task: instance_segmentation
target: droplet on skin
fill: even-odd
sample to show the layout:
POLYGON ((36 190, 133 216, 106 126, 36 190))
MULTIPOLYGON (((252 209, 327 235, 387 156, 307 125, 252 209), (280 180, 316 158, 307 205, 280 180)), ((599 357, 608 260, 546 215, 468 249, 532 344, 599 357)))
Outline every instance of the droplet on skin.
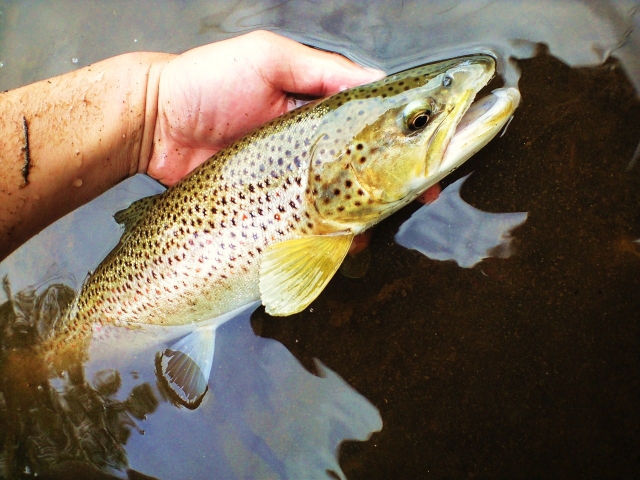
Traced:
POLYGON ((83 182, 83 180, 79 178, 77 178, 73 180, 72 184, 74 187, 78 187, 82 186, 83 182))

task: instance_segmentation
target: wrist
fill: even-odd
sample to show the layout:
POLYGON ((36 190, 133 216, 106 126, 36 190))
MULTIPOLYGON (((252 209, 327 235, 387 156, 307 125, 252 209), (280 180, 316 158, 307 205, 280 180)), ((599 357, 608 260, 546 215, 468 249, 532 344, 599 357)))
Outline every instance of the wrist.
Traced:
POLYGON ((164 68, 169 61, 175 57, 175 55, 165 54, 153 54, 154 58, 150 62, 146 76, 146 87, 144 104, 143 123, 141 127, 141 139, 139 145, 139 150, 132 157, 132 162, 130 168, 130 176, 139 173, 146 173, 148 168, 150 159, 153 152, 155 131, 157 123, 160 82, 161 75, 164 68))

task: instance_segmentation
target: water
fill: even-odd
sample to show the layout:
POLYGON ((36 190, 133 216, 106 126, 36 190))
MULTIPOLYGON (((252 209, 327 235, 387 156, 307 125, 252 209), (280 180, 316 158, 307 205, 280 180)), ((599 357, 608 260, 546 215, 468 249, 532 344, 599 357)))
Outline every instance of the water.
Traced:
POLYGON ((453 260, 461 267, 470 268, 487 258, 495 257, 507 258, 513 254, 510 232, 526 221, 527 213, 522 212, 512 213, 490 213, 475 208, 465 202, 460 196, 460 190, 467 177, 463 177, 444 190, 436 201, 423 207, 412 215, 410 219, 403 224, 395 237, 396 243, 407 248, 417 250, 431 259, 444 261, 453 260))
MULTIPOLYGON (((289 318, 270 318, 260 308, 250 319, 255 331, 283 346, 313 372, 316 358, 345 380, 342 386, 360 406, 372 404, 379 410, 384 427, 367 442, 342 444, 339 465, 348 478, 501 477, 636 477, 640 472, 639 404, 640 324, 640 169, 629 164, 640 139, 640 104, 634 90, 640 83, 637 25, 638 15, 631 2, 420 2, 382 2, 166 2, 156 5, 104 2, 95 6, 16 2, 1 6, 0 88, 10 88, 129 50, 177 51, 259 27, 284 32, 301 41, 339 51, 366 64, 392 71, 453 53, 487 48, 525 58, 535 51, 535 42, 546 42, 551 53, 574 66, 573 70, 548 54, 520 61, 522 103, 506 135, 483 150, 444 184, 450 184, 473 171, 461 190, 462 199, 475 208, 492 213, 527 212, 527 221, 511 233, 510 257, 486 259, 469 269, 450 261, 436 261, 394 243, 394 234, 419 206, 408 207, 376 228, 370 248, 371 263, 363 279, 336 277, 309 310, 289 318), (617 59, 595 67, 604 60, 610 51, 617 59)), ((19 269, 4 261, 0 269, 10 272, 14 292, 47 279, 77 286, 86 273, 70 258, 96 264, 114 239, 93 239, 101 231, 73 227, 77 240, 62 236, 44 251, 20 254, 26 263, 19 269)), ((261 453, 233 447, 244 442, 247 429, 231 421, 229 444, 219 445, 224 435, 181 437, 184 447, 170 465, 155 462, 154 450, 170 447, 150 436, 152 448, 127 452, 131 467, 145 472, 151 463, 162 467, 152 473, 163 478, 198 476, 190 470, 170 470, 208 465, 208 455, 223 452, 234 461, 261 465, 274 476, 282 475, 265 451, 278 452, 271 444, 261 453)), ((160 401, 146 422, 160 429, 183 421, 187 412, 160 401)), ((121 402, 138 383, 154 385, 151 371, 140 369, 138 381, 121 370, 121 402)), ((322 451, 331 455, 338 440, 356 434, 343 431, 323 443, 322 451)), ((241 318, 236 328, 246 333, 240 345, 260 341, 241 318)), ((127 187, 140 196, 158 187, 136 180, 127 187)), ((219 398, 211 394, 200 418, 215 422, 210 410, 219 398)), ((128 445, 147 440, 133 428, 128 445)), ((257 373, 258 355, 242 372, 257 373)), ((272 412, 258 401, 253 412, 272 412)), ((247 392, 258 377, 237 387, 247 392)), ((104 229, 114 228, 105 209, 104 229)), ((270 364, 279 382, 281 365, 270 364)), ((111 210, 122 208, 120 195, 111 210)), ((327 403, 336 406, 338 394, 327 403)))

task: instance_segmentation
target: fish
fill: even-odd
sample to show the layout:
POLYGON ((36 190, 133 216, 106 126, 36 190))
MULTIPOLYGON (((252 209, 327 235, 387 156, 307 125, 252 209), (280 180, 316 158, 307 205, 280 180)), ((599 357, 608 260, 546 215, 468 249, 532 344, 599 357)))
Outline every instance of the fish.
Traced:
POLYGON ((67 312, 60 319, 45 346, 51 361, 62 351, 79 347, 96 328, 147 325, 197 327, 204 319, 218 317, 252 302, 261 301, 269 315, 284 316, 302 311, 320 294, 340 266, 355 236, 402 208, 481 149, 500 131, 513 114, 521 97, 516 87, 499 88, 474 104, 475 97, 495 75, 496 61, 492 55, 476 54, 445 60, 402 71, 366 85, 355 87, 307 104, 274 119, 221 150, 164 193, 136 201, 128 209, 115 213, 115 220, 125 228, 120 241, 95 270, 88 275, 67 312))

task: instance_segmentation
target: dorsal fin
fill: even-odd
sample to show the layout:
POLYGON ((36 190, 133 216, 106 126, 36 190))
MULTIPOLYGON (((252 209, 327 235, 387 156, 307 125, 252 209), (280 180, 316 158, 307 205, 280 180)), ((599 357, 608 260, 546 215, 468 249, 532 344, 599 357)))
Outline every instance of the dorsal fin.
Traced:
POLYGON ((119 211, 114 214, 114 220, 119 224, 123 225, 125 230, 118 244, 122 245, 129 236, 134 226, 142 219, 155 203, 160 194, 154 195, 140 199, 134 202, 127 208, 119 211))
POLYGON ((117 223, 122 225, 125 227, 125 231, 129 231, 146 213, 155 203, 159 194, 158 194, 140 199, 134 202, 127 208, 119 211, 114 214, 114 218, 117 223))

